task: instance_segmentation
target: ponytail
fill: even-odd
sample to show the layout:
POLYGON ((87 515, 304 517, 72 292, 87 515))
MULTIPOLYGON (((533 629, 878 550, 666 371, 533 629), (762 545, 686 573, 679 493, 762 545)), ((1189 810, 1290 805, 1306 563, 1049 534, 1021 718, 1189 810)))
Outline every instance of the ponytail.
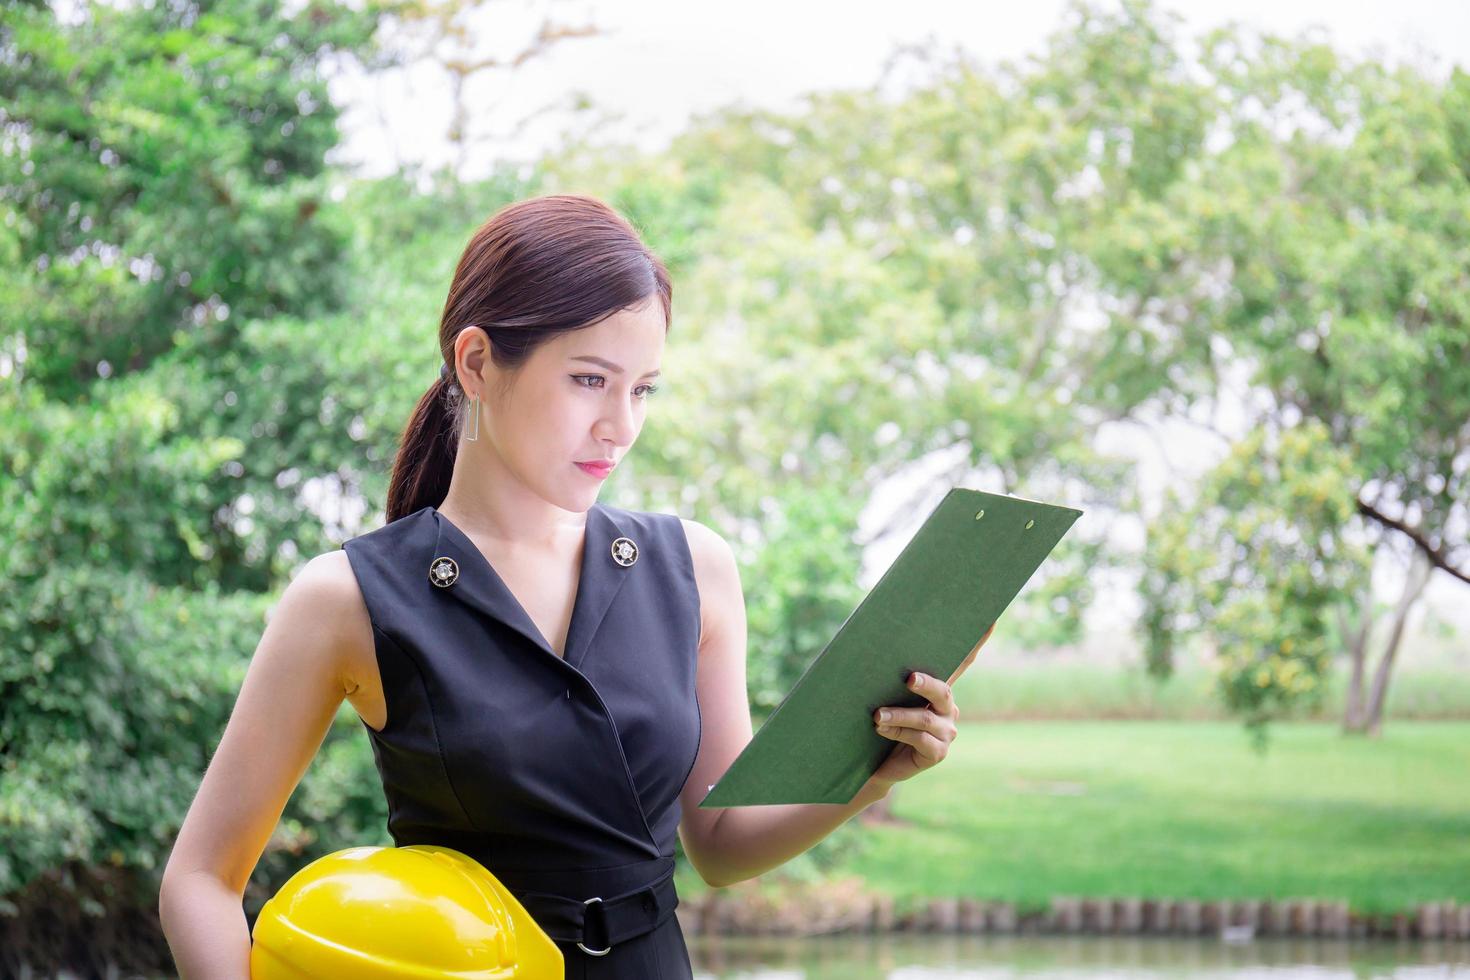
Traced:
POLYGON ((419 400, 404 431, 388 490, 386 521, 391 522, 427 506, 437 506, 446 497, 457 451, 459 385, 445 378, 442 372, 419 400))

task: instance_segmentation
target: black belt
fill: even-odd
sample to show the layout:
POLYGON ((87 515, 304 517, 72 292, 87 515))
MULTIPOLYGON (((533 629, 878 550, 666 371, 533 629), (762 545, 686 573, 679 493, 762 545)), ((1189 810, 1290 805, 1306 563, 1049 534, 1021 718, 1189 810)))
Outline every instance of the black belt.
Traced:
POLYGON ((615 945, 652 931, 673 915, 678 902, 674 882, 675 860, 669 857, 647 862, 647 870, 661 873, 647 884, 613 894, 602 894, 597 885, 610 885, 621 878, 625 879, 630 866, 619 866, 620 876, 599 878, 595 869, 580 875, 576 886, 582 897, 558 892, 537 890, 537 872, 495 871, 496 877, 521 903, 537 924, 555 941, 575 943, 583 952, 595 956, 606 955, 615 945))

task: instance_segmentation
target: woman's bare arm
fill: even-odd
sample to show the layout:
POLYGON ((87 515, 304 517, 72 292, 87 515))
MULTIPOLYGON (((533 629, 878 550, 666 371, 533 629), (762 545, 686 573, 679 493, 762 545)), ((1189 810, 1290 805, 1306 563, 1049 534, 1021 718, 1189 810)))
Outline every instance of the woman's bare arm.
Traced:
POLYGON ((355 688, 348 668, 373 642, 371 622, 343 550, 314 557, 287 586, 271 615, 250 664, 231 715, 178 834, 163 874, 159 908, 163 929, 181 978, 249 980, 250 935, 242 904, 245 887, 288 800, 321 745, 344 697, 355 688))

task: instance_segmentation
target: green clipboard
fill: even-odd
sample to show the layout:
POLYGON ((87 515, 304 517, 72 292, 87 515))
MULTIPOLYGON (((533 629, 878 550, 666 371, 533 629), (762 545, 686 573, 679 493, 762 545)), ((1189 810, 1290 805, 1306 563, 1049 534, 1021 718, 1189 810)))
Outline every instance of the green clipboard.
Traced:
POLYGON ((877 583, 859 603, 729 768, 698 805, 702 808, 795 803, 848 803, 897 744, 875 732, 872 714, 883 705, 921 707, 930 703, 904 684, 912 669, 947 680, 1083 512, 1079 509, 954 486, 946 494, 877 583))

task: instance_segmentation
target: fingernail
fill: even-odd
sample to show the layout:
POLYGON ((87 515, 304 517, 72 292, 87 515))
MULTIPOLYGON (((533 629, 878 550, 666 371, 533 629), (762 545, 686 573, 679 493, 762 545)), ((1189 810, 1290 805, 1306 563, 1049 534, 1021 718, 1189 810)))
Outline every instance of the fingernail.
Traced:
POLYGON ((879 711, 879 718, 880 722, 887 722, 890 718, 890 711, 884 709, 879 711))

